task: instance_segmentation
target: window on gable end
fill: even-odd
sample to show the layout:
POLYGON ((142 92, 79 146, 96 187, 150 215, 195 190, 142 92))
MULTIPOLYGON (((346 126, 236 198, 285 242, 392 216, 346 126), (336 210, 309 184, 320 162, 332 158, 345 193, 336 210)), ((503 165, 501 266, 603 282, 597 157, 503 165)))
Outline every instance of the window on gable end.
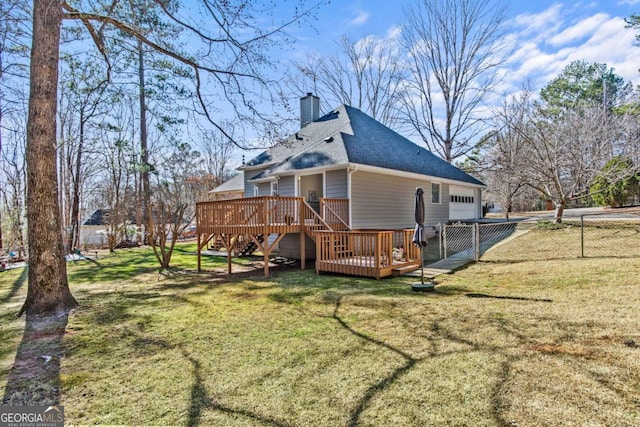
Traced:
POLYGON ((440 183, 431 183, 431 202, 434 204, 440 204, 441 202, 440 193, 441 195, 440 188, 440 183))

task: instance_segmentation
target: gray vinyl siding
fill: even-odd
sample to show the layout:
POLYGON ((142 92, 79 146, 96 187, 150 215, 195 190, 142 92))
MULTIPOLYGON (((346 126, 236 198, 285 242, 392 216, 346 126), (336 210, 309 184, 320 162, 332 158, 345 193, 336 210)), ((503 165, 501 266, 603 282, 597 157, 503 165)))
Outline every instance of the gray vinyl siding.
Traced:
POLYGON ((248 181, 263 172, 266 168, 262 169, 254 170, 244 172, 244 191, 245 197, 254 197, 254 183, 248 181))
POLYGON ((286 176, 280 178, 278 182, 278 194, 281 196, 285 196, 290 197, 295 196, 295 176, 286 176))
POLYGON ((360 171, 352 173, 351 191, 352 227, 356 229, 393 229, 410 228, 415 225, 414 216, 414 201, 416 187, 422 187, 425 192, 425 224, 432 225, 448 221, 448 204, 449 196, 448 185, 441 183, 441 204, 431 204, 431 182, 427 180, 420 180, 360 171))
POLYGON ((348 198, 347 183, 347 169, 342 170, 326 171, 326 180, 325 197, 330 198, 348 198))
POLYGON ((449 221, 449 209, 450 189, 449 184, 440 183, 440 188, 441 196, 439 205, 431 203, 431 185, 428 185, 429 189, 425 191, 425 202, 426 216, 425 223, 432 225, 449 221), (439 219, 436 221, 430 221, 430 212, 433 217, 439 219))
POLYGON ((267 182, 265 183, 261 183, 257 184, 258 186, 258 196, 267 196, 271 195, 271 182, 267 182))

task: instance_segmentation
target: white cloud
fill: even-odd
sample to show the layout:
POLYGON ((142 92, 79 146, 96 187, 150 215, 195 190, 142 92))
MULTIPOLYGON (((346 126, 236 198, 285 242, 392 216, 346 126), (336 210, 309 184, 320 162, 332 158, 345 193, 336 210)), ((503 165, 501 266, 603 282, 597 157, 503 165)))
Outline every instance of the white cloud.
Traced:
POLYGON ((362 10, 358 10, 355 17, 349 21, 349 24, 353 26, 359 26, 364 24, 368 21, 370 17, 370 13, 366 11, 362 10))
POLYGON ((617 2, 619 3, 617 4, 622 5, 633 5, 640 4, 640 0, 621 0, 617 2))
POLYGON ((398 40, 400 36, 402 33, 402 27, 400 26, 392 26, 387 32, 387 38, 390 39, 394 40, 398 40))
POLYGON ((535 36, 537 38, 543 37, 547 33, 561 28, 562 20, 561 16, 562 4, 555 4, 540 13, 532 14, 522 14, 517 16, 511 20, 510 25, 515 30, 524 36, 535 36))
POLYGON ((597 14, 580 21, 574 25, 565 29, 558 34, 552 37, 548 42, 553 46, 562 46, 572 42, 576 42, 590 35, 600 27, 610 17, 606 14, 602 13, 597 14))
MULTIPOLYGON (((555 4, 541 13, 520 15, 510 21, 515 48, 505 65, 504 79, 500 87, 506 91, 510 88, 520 88, 524 82, 530 82, 534 91, 538 91, 558 75, 572 61, 581 60, 606 64, 626 80, 636 83, 640 80, 638 55, 640 54, 640 48, 634 45, 635 35, 633 31, 625 28, 624 18, 615 17, 602 13, 588 14, 585 7, 579 8, 563 9, 562 4, 555 4)), ((640 4, 640 0, 633 1, 640 4)))

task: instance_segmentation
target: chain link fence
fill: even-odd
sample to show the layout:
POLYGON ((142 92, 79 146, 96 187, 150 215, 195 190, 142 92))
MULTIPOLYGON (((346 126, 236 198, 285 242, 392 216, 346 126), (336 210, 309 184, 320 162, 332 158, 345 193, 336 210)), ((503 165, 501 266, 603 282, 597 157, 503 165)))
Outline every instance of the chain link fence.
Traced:
POLYGON ((441 259, 453 257, 472 260, 503 261, 545 260, 598 257, 640 257, 640 210, 628 210, 564 218, 561 224, 555 224, 552 219, 535 219, 507 222, 441 225, 440 252, 441 259))

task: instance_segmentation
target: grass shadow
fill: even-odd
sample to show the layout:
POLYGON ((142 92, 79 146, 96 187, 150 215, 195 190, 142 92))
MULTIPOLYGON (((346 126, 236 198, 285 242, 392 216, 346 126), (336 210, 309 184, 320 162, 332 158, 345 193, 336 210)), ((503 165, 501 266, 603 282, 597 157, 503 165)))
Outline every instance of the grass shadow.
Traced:
POLYGON ((387 343, 364 334, 355 330, 342 319, 338 314, 341 304, 341 296, 335 300, 335 306, 333 315, 333 319, 337 321, 348 332, 361 339, 399 355, 405 362, 402 366, 396 369, 388 375, 369 387, 366 391, 350 414, 348 426, 358 426, 362 414, 371 400, 379 393, 386 389, 402 376, 411 370, 420 359, 413 358, 411 355, 387 343))
POLYGON ((68 314, 58 316, 27 316, 22 340, 17 350, 13 365, 8 376, 2 402, 3 404, 24 406, 45 405, 56 405, 60 403, 60 367, 61 359, 64 355, 63 338, 68 321, 68 314))
POLYGON ((28 267, 24 267, 22 272, 19 277, 15 280, 8 293, 0 299, 0 304, 4 304, 13 298, 19 291, 26 281, 28 277, 28 267))
POLYGON ((465 295, 470 298, 479 298, 496 299, 500 299, 522 301, 543 302, 552 303, 554 300, 543 298, 536 298, 522 297, 512 296, 492 295, 480 293, 466 293, 465 295))
POLYGON ((210 397, 206 389, 202 364, 184 348, 182 344, 174 344, 162 338, 152 338, 140 336, 138 332, 132 331, 134 337, 132 344, 144 353, 149 354, 175 349, 179 349, 182 355, 192 366, 194 379, 190 391, 188 417, 186 421, 187 426, 191 427, 200 426, 202 414, 203 410, 215 411, 231 415, 238 415, 247 418, 252 424, 267 425, 277 427, 289 427, 290 424, 261 415, 248 409, 234 408, 223 405, 215 399, 210 397))

